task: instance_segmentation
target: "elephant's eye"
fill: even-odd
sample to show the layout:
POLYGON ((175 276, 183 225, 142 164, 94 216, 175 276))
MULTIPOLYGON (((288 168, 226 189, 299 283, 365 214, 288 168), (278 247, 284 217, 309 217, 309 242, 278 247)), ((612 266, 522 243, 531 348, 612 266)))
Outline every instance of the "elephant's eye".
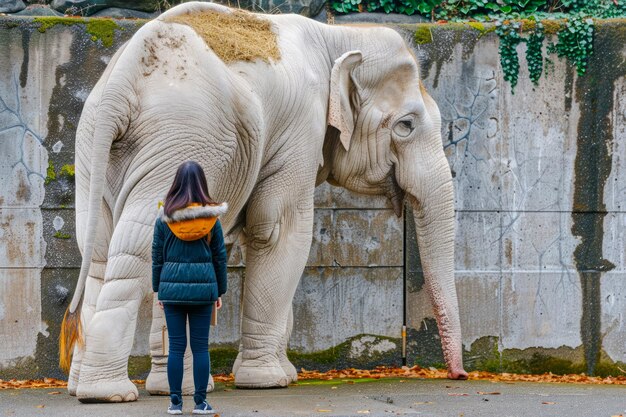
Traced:
POLYGON ((415 121, 414 117, 405 117, 400 120, 394 125, 393 129, 394 133, 400 137, 407 137, 412 133, 415 128, 415 121))

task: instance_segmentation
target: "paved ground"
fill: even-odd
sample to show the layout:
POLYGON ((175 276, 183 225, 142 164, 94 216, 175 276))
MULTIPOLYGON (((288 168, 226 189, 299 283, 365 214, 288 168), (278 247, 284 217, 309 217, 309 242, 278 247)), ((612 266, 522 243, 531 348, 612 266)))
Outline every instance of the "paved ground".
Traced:
MULTIPOLYGON (((626 417, 626 386, 519 383, 494 383, 482 381, 470 381, 458 382, 443 380, 382 380, 349 384, 343 383, 335 385, 304 382, 286 389, 272 390, 238 390, 219 384, 215 391, 209 395, 210 403, 219 410, 222 417, 233 416, 384 416, 407 415, 434 417, 553 417, 610 417, 622 414, 626 417)), ((167 415, 165 411, 168 401, 166 397, 152 397, 144 391, 140 391, 140 401, 123 404, 82 404, 64 392, 53 394, 57 389, 0 390, 0 416, 110 417, 167 415)), ((185 414, 190 414, 191 398, 185 397, 185 414)))

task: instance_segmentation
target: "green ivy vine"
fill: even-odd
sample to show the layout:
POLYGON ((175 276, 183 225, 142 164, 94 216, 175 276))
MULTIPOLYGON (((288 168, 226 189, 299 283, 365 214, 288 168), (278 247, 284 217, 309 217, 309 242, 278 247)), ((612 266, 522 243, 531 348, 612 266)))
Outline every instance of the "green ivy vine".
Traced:
MULTIPOLYGON (((498 20, 496 24, 496 32, 500 38, 500 58, 505 80, 510 82, 513 93, 518 80, 519 64, 516 47, 519 43, 526 42, 526 58, 528 65, 529 77, 533 84, 537 85, 542 74, 544 61, 542 50, 545 38, 544 25, 540 22, 532 21, 532 29, 528 37, 522 37, 521 23, 507 20, 502 21, 498 20)), ((564 57, 576 67, 578 75, 581 76, 585 74, 589 58, 593 53, 594 20, 582 13, 578 14, 567 20, 563 28, 557 32, 558 43, 548 45, 548 53, 555 53, 560 57, 564 57)))
POLYGON ((400 13, 409 15, 420 14, 434 20, 446 20, 459 21, 466 20, 491 21, 502 17, 520 19, 535 16, 541 19, 549 17, 564 18, 579 12, 595 17, 605 18, 622 16, 626 15, 626 0, 620 0, 458 0, 329 0, 332 10, 338 13, 371 12, 400 13))
MULTIPOLYGON (((546 65, 550 63, 543 55, 543 46, 547 33, 556 34, 558 41, 547 46, 548 54, 555 54, 573 64, 579 76, 584 75, 593 52, 594 31, 594 19, 626 17, 626 0, 329 0, 333 10, 339 13, 370 12, 400 13, 409 15, 418 14, 427 17, 432 21, 455 21, 478 25, 482 22, 495 22, 495 30, 500 40, 499 50, 504 79, 510 82, 512 92, 517 84, 520 65, 516 47, 521 43, 526 43, 526 57, 530 79, 534 85, 538 84, 546 65)), ((418 38, 432 40, 430 29, 426 36, 420 36, 416 31, 416 42, 421 43, 418 38)))
POLYGON ((594 24, 593 19, 586 17, 582 14, 578 14, 567 21, 565 29, 558 33, 558 43, 549 46, 549 51, 556 54, 560 57, 565 57, 576 66, 578 75, 585 75, 589 57, 593 54, 593 46, 594 24))
POLYGON ((541 22, 537 22, 535 28, 526 41, 527 48, 526 53, 526 59, 528 64, 529 76, 534 85, 538 85, 538 83, 543 71, 543 57, 542 48, 545 37, 543 24, 541 22))
POLYGON ((522 40, 520 35, 521 23, 519 22, 504 22, 496 21, 496 33, 500 38, 500 42, 499 49, 501 66, 504 74, 504 79, 511 84, 511 91, 514 92, 514 89, 517 84, 520 65, 516 47, 522 40))

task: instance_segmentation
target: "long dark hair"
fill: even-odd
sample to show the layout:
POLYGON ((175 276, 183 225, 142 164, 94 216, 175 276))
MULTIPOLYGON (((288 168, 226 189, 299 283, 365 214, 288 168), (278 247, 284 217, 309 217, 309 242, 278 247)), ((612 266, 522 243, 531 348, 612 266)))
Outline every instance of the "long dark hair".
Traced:
POLYGON ((209 195, 205 173, 200 165, 194 161, 186 161, 178 167, 173 183, 167 194, 164 205, 164 211, 167 216, 171 216, 173 212, 179 209, 187 207, 190 203, 198 203, 202 205, 212 204, 213 202, 209 195))

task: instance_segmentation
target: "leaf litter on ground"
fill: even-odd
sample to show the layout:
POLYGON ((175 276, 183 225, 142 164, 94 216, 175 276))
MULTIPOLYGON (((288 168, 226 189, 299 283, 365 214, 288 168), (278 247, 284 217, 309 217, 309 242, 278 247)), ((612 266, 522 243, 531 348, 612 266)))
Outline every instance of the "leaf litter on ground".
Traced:
MULTIPOLYGON (((325 372, 313 371, 302 369, 298 376, 299 383, 312 380, 327 381, 338 384, 344 383, 351 384, 358 382, 368 382, 379 379, 388 378, 400 378, 404 381, 408 379, 447 379, 447 369, 423 368, 419 366, 407 367, 393 367, 379 366, 371 370, 362 370, 353 368, 340 370, 332 370, 325 372)), ((495 382, 512 383, 519 382, 593 384, 626 385, 626 376, 618 376, 598 377, 581 374, 558 375, 550 373, 531 375, 527 374, 497 373, 482 371, 471 371, 468 376, 468 380, 482 380, 495 382)), ((50 378, 41 379, 15 380, 17 379, 5 380, 0 379, 0 389, 45 388, 64 388, 68 386, 66 381, 50 378)), ((217 374, 213 376, 215 382, 226 383, 231 383, 235 380, 233 374, 217 374)), ((133 382, 140 385, 146 382, 142 380, 133 380, 133 382)))

